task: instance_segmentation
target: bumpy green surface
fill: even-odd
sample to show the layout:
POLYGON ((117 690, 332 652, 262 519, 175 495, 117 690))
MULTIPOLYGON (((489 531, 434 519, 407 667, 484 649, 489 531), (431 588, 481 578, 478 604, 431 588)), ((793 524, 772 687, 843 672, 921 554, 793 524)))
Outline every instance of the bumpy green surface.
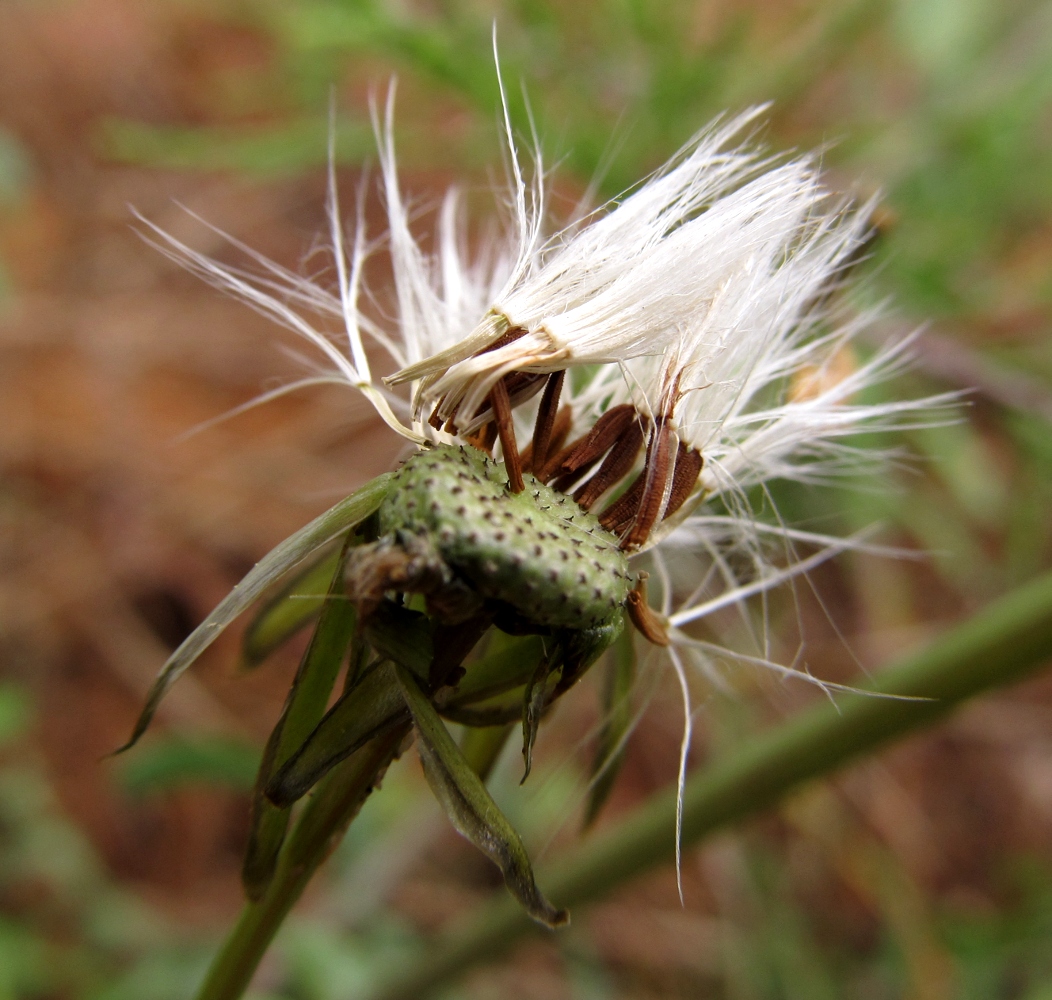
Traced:
POLYGON ((533 621, 550 626, 582 629, 604 624, 617 614, 630 589, 629 569, 615 538, 571 499, 526 474, 526 490, 517 496, 508 490, 504 466, 471 447, 439 446, 413 455, 394 476, 391 490, 379 511, 381 533, 405 530, 428 535, 447 564, 469 581, 482 596, 507 602, 533 621))

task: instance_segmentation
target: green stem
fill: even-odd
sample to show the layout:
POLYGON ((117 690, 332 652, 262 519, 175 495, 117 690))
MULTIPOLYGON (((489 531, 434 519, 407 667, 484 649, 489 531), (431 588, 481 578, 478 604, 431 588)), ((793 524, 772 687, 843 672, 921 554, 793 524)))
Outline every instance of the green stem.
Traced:
MULTIPOLYGON (((917 654, 879 673, 879 692, 921 700, 849 695, 805 711, 769 733, 757 737, 732 757, 717 762, 688 781, 684 797, 682 839, 685 846, 769 806, 803 782, 833 772, 857 756, 933 722, 967 698, 1022 678, 1052 656, 1052 574, 1048 574, 1008 595, 917 654)), ((557 905, 572 906, 594 900, 629 879, 674 857, 676 797, 672 788, 652 798, 622 821, 571 852, 540 879, 557 905)), ((510 896, 493 899, 446 933, 434 949, 374 994, 372 1000, 419 1000, 475 964, 496 956, 518 938, 538 928, 510 896)))
POLYGON ((235 926, 214 960, 197 996, 197 1000, 236 1000, 243 995, 271 941, 314 873, 335 847, 378 779, 394 757, 409 727, 405 724, 369 743, 331 772, 307 804, 282 850, 275 873, 264 896, 257 902, 246 904, 235 926))

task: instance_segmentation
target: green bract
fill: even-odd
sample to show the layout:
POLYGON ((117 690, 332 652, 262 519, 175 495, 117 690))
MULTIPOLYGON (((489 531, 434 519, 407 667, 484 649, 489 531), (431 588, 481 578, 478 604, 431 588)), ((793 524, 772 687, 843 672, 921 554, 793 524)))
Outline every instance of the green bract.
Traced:
POLYGON ((582 510, 573 500, 526 473, 523 493, 510 492, 505 467, 471 446, 440 446, 414 454, 393 477, 389 493, 378 511, 380 532, 387 535, 403 531, 426 537, 443 561, 482 597, 508 604, 528 621, 544 628, 590 629, 607 625, 618 617, 630 589, 630 572, 616 538, 602 527, 595 516, 582 510))

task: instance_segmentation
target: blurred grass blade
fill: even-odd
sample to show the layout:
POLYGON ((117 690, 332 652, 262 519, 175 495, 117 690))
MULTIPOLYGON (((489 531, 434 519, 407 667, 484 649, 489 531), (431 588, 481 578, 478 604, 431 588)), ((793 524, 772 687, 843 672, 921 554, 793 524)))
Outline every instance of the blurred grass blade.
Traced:
POLYGON ((325 604, 325 596, 337 564, 341 560, 338 548, 300 574, 278 594, 266 602, 246 629, 242 643, 242 664, 248 668, 254 668, 320 614, 325 604))
POLYGON ((309 555, 344 531, 360 523, 380 506, 389 488, 391 474, 383 474, 353 493, 278 545, 257 564, 175 651, 164 665, 149 692, 143 709, 128 741, 113 753, 121 753, 134 745, 145 731, 165 694, 178 678, 224 630, 228 625, 272 584, 309 555))
MULTIPOLYGON (((682 841, 685 848, 711 833, 771 806, 801 783, 832 773, 859 756, 938 720, 965 699, 1019 680, 1052 659, 1052 574, 1046 574, 1003 598, 927 647, 875 676, 872 690, 899 697, 882 698, 863 693, 840 696, 836 705, 823 703, 750 740, 739 751, 689 778, 684 791, 682 841)), ((671 788, 655 796, 621 822, 572 851, 553 868, 547 881, 570 906, 600 898, 625 882, 675 857, 677 790, 671 788)), ((433 950, 369 996, 369 1000, 423 1000, 468 968, 501 952, 534 926, 509 900, 497 898, 451 928, 433 950)))
POLYGON ((259 765, 259 747, 234 738, 222 737, 200 737, 190 740, 173 735, 152 743, 140 753, 124 759, 118 773, 123 790, 133 796, 159 794, 190 785, 226 788, 242 793, 250 790, 259 765))
POLYGON ((305 741, 275 773, 265 788, 266 797, 276 806, 287 807, 305 794, 335 765, 362 747, 372 739, 407 717, 403 699, 389 663, 385 662, 365 674, 359 683, 337 701, 305 741))
POLYGON ((305 741, 323 717, 357 622, 357 612, 345 595, 343 568, 349 540, 336 555, 335 565, 329 558, 323 563, 329 570, 328 597, 311 640, 304 654, 290 690, 281 716, 270 736, 255 782, 249 838, 242 871, 242 880, 247 896, 253 900, 261 898, 274 872, 280 848, 284 840, 291 809, 274 806, 265 796, 264 791, 271 777, 305 741))
POLYGON ((461 751, 468 764, 484 783, 487 780, 515 727, 510 723, 504 725, 472 727, 466 729, 461 742, 461 751))
POLYGON ((22 737, 31 725, 32 711, 28 694, 18 686, 5 681, 0 683, 0 749, 22 737))
POLYGON ((534 920, 550 927, 562 926, 570 920, 567 911, 555 909, 538 889, 525 847, 517 833, 499 810, 479 777, 466 760, 411 671, 396 664, 395 673, 419 734, 418 747, 428 781, 456 829, 494 861, 502 871, 508 889, 534 920))
POLYGON ((107 157, 118 161, 176 170, 232 170, 257 175, 290 174, 323 164, 329 140, 334 143, 338 162, 359 163, 376 149, 373 133, 367 124, 349 119, 337 121, 334 128, 327 116, 308 115, 274 126, 253 127, 159 126, 118 118, 104 119, 95 136, 97 144, 107 157))
POLYGON ((612 662, 607 664, 603 695, 603 721, 593 765, 593 782, 583 824, 587 827, 593 823, 605 803, 614 784, 624 758, 625 745, 632 722, 631 695, 634 683, 636 663, 633 632, 626 630, 620 636, 614 647, 612 662))

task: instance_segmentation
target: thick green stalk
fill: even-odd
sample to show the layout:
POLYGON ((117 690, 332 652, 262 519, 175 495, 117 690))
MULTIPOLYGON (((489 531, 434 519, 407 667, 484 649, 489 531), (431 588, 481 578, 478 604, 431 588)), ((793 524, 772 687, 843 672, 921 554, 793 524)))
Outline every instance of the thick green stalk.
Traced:
MULTIPOLYGON (((688 781, 684 799, 682 844, 691 845, 710 833, 768 807, 803 782, 833 772, 857 756, 933 722, 967 698, 1022 678, 1052 657, 1052 574, 1048 574, 1008 595, 923 650, 877 676, 875 690, 918 700, 849 695, 806 711, 767 734, 756 737, 733 756, 717 762, 688 781)), ((647 802, 624 821, 586 842, 541 876, 540 881, 557 905, 573 906, 596 899, 631 878, 674 857, 676 800, 672 789, 647 802)), ((371 1000, 419 1000, 473 965, 496 956, 516 939, 538 928, 512 898, 501 895, 452 928, 429 954, 380 989, 371 1000)))
POLYGON ((196 1000, 237 1000, 242 996, 271 941, 316 870, 332 851, 378 779, 394 757, 409 728, 407 723, 375 739, 334 769, 311 798, 282 849, 276 870, 265 894, 259 901, 246 904, 237 923, 214 960, 196 1000))

